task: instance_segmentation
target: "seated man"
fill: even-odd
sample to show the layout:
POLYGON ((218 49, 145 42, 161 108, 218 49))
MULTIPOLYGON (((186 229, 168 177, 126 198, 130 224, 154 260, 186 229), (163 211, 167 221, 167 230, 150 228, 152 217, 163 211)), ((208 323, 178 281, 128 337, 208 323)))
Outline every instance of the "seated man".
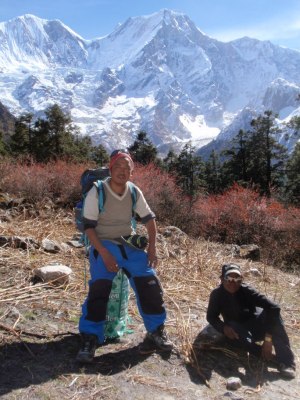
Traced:
POLYGON ((262 355, 263 359, 270 360, 272 356, 272 348, 274 345, 275 353, 275 360, 278 364, 278 369, 282 376, 291 379, 295 378, 295 362, 294 357, 284 325, 280 315, 280 307, 248 285, 244 284, 241 271, 239 266, 235 264, 226 264, 222 266, 221 280, 221 284, 211 292, 207 312, 207 321, 218 331, 222 333, 236 345, 244 348, 251 353, 258 356, 262 355), (264 340, 262 346, 255 343, 255 342, 264 340), (221 314, 223 321, 219 318, 221 314))

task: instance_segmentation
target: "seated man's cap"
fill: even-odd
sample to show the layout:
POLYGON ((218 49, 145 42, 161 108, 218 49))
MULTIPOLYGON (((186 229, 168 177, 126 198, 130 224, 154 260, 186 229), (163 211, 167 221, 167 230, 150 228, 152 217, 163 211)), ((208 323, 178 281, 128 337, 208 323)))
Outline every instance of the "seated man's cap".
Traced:
POLYGON ((225 278, 228 274, 233 273, 238 274, 240 276, 242 275, 241 270, 239 265, 231 263, 227 264, 224 264, 222 267, 222 272, 221 277, 225 278))

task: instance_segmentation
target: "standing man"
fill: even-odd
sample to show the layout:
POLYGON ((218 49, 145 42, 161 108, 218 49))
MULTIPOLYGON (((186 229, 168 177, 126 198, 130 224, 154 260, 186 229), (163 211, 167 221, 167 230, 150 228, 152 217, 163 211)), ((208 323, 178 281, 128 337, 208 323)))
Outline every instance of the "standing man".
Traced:
POLYGON ((105 341, 104 332, 107 305, 112 285, 112 281, 121 267, 125 272, 135 293, 139 311, 147 331, 146 337, 140 348, 140 352, 144 354, 152 352, 156 349, 163 351, 171 351, 173 346, 166 334, 164 328, 166 313, 162 296, 162 289, 154 269, 157 265, 156 242, 156 229, 155 216, 149 207, 140 189, 135 186, 137 196, 135 210, 146 227, 149 241, 147 252, 141 250, 125 244, 123 238, 133 234, 131 223, 132 215, 132 198, 129 183, 135 164, 126 150, 116 150, 111 154, 109 167, 111 176, 103 184, 105 195, 105 201, 104 210, 99 214, 98 193, 95 186, 89 191, 85 200, 83 212, 84 228, 91 245, 89 254, 90 266, 90 278, 88 295, 82 307, 82 313, 79 323, 79 329, 82 339, 82 346, 77 355, 77 360, 81 362, 92 362, 97 347, 105 341))
POLYGON ((295 378, 295 371, 296 369, 294 355, 290 347, 289 339, 280 315, 280 307, 275 303, 246 284, 242 283, 243 279, 241 271, 239 266, 235 264, 226 264, 222 266, 221 280, 221 284, 211 292, 207 312, 207 321, 218 331, 223 334, 234 344, 245 349, 254 355, 261 356, 266 360, 270 360, 272 356, 272 349, 274 346, 275 352, 275 360, 278 364, 278 369, 282 376, 291 379, 295 378), (262 347, 254 342, 258 341, 263 341, 262 347), (221 314, 223 321, 219 318, 221 314))

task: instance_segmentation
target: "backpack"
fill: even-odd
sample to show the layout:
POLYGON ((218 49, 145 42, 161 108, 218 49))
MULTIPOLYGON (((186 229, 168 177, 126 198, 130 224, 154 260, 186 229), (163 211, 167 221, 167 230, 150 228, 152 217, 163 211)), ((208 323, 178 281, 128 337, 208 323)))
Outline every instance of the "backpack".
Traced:
MULTIPOLYGON (((106 197, 103 182, 105 180, 109 177, 109 169, 105 167, 103 167, 96 169, 88 169, 83 172, 80 179, 81 189, 81 200, 76 204, 75 209, 75 223, 76 227, 83 235, 83 240, 86 244, 86 236, 84 231, 83 216, 83 211, 84 203, 86 196, 89 191, 94 185, 97 189, 98 195, 98 199, 99 213, 103 212, 106 197)), ((132 182, 128 182, 132 200, 132 220, 131 222, 134 230, 136 226, 135 217, 135 210, 137 199, 137 192, 136 188, 132 182)))

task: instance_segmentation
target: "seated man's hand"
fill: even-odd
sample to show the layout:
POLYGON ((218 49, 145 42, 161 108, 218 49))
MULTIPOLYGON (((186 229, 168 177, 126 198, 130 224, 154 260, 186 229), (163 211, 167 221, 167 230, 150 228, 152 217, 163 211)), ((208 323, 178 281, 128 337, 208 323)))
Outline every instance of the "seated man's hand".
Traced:
POLYGON ((234 340, 235 339, 239 339, 239 336, 238 335, 233 328, 227 325, 225 325, 223 331, 225 336, 229 338, 230 339, 234 340))
POLYGON ((263 359, 268 360, 270 360, 272 356, 272 342, 266 341, 264 341, 262 347, 262 355, 263 359))

